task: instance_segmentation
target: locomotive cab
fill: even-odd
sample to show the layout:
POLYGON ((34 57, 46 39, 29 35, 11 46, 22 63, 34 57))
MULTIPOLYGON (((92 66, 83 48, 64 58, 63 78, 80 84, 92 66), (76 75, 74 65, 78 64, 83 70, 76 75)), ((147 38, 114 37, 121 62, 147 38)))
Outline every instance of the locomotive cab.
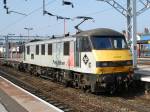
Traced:
POLYGON ((107 74, 112 73, 127 72, 131 69, 132 65, 132 63, 130 51, 128 47, 124 36, 94 36, 90 38, 93 46, 92 51, 96 60, 96 74, 107 74))
POLYGON ((81 61, 76 61, 76 65, 81 67, 81 68, 83 72, 89 74, 85 77, 89 77, 86 79, 90 79, 91 74, 93 75, 90 83, 92 88, 92 91, 96 91, 96 88, 103 88, 108 89, 108 91, 117 89, 120 84, 127 84, 132 76, 131 76, 133 72, 132 63, 132 59, 131 55, 130 50, 128 47, 125 37, 120 33, 113 30, 107 29, 96 29, 98 30, 88 31, 81 33, 77 36, 77 40, 76 44, 78 53, 78 58, 75 59, 81 61))

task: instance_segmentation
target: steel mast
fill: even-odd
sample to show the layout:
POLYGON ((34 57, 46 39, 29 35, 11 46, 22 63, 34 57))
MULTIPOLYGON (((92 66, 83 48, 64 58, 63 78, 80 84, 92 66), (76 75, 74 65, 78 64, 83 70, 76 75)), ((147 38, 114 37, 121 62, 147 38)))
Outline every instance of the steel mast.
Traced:
POLYGON ((125 8, 115 0, 96 0, 99 1, 103 1, 107 3, 117 10, 120 13, 124 16, 126 17, 127 21, 127 38, 128 42, 131 41, 132 41, 131 49, 132 49, 133 66, 135 68, 137 68, 137 48, 136 46, 137 40, 136 36, 137 32, 137 16, 141 14, 150 8, 150 0, 139 0, 139 2, 143 5, 143 9, 142 7, 141 9, 137 11, 136 4, 137 4, 137 0, 127 0, 127 8, 125 8))

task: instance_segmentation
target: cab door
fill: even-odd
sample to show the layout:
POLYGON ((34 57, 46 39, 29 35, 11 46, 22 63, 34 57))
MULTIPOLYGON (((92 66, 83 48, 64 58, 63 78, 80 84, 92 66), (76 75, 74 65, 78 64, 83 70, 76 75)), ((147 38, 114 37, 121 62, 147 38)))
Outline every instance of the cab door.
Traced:
POLYGON ((80 40, 80 59, 81 63, 80 68, 81 66, 81 71, 85 73, 93 73, 94 69, 95 59, 94 61, 94 56, 92 52, 92 47, 91 42, 89 37, 85 36, 86 37, 81 37, 80 40))
POLYGON ((75 65, 76 67, 80 67, 81 65, 81 59, 79 58, 81 58, 80 45, 80 38, 77 37, 75 44, 75 65))

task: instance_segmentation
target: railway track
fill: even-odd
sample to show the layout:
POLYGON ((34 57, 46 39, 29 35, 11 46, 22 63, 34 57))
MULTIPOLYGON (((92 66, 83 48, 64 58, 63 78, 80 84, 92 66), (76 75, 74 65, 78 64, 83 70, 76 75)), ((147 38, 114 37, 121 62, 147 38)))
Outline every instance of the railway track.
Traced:
POLYGON ((140 103, 141 104, 137 104, 137 100, 135 103, 135 100, 130 100, 123 98, 117 97, 113 98, 115 97, 110 97, 108 98, 107 96, 107 100, 108 99, 115 103, 119 103, 121 106, 125 106, 130 109, 134 111, 135 110, 138 112, 150 112, 150 106, 147 107, 147 106, 140 103))
POLYGON ((65 112, 73 112, 73 109, 68 106, 69 105, 63 104, 63 103, 49 97, 49 95, 48 95, 44 92, 38 88, 35 87, 31 85, 26 82, 22 81, 23 80, 18 79, 12 75, 5 72, 1 70, 0 71, 0 75, 5 78, 17 85, 22 88, 33 94, 49 103, 57 107, 65 112))
POLYGON ((112 96, 110 97, 102 95, 95 95, 81 92, 80 90, 72 89, 70 90, 65 89, 65 92, 63 93, 63 87, 59 88, 62 89, 62 94, 67 94, 68 94, 68 95, 68 99, 66 100, 64 95, 64 100, 63 102, 67 101, 68 101, 68 103, 72 102, 72 105, 76 106, 76 108, 79 108, 79 110, 74 110, 74 108, 72 109, 73 108, 67 110, 67 109, 69 107, 61 104, 63 103, 54 99, 50 99, 49 97, 56 94, 61 94, 61 93, 56 93, 54 89, 52 88, 51 92, 47 89, 44 90, 46 91, 40 90, 45 88, 49 88, 46 84, 40 85, 44 88, 36 88, 35 85, 33 86, 30 85, 31 81, 29 78, 30 77, 37 79, 39 79, 41 78, 33 77, 29 75, 25 76, 27 77, 26 79, 24 75, 13 75, 9 76, 8 77, 9 73, 6 73, 5 78, 6 78, 9 80, 15 79, 20 80, 20 83, 27 83, 27 86, 23 84, 19 84, 26 87, 22 87, 29 91, 31 90, 31 93, 35 94, 39 97, 50 103, 63 109, 64 108, 68 111, 74 111, 79 112, 80 109, 82 110, 80 112, 111 112, 112 110, 116 112, 128 112, 132 111, 137 112, 150 112, 150 101, 148 100, 141 99, 138 97, 130 99, 130 98, 118 96, 116 97, 112 96), (70 94, 72 94, 71 98, 69 95, 70 94), (53 90, 54 92, 55 93, 51 93, 53 90), (29 86, 31 86, 31 87, 30 89, 29 86), (73 100, 71 101, 70 102, 69 100, 73 100), (74 91, 72 92, 71 90, 72 90, 74 91), (79 104, 76 103, 78 102, 79 104), (48 94, 46 93, 48 92, 48 94), (82 102, 82 106, 81 104, 82 102), (64 107, 68 107, 66 108, 64 107), (22 81, 23 80, 25 81, 22 81), (67 90, 67 93, 66 92, 67 90), (70 99, 69 98, 70 97, 70 99))

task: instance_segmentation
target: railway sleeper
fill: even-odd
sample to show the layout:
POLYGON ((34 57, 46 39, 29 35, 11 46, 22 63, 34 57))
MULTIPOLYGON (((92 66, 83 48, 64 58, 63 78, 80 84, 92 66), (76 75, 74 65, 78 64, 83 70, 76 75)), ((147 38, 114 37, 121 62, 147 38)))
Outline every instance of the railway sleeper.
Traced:
POLYGON ((55 105, 57 107, 62 106, 62 103, 56 102, 58 103, 53 103, 53 105, 55 105))
POLYGON ((63 110, 65 112, 72 112, 74 110, 69 108, 68 108, 63 110))

